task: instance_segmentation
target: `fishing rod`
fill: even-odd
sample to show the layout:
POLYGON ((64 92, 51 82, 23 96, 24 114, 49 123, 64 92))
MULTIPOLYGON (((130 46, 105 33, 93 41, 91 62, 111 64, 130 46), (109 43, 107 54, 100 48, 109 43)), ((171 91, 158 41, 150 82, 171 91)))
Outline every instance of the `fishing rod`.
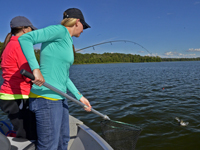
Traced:
POLYGON ((92 49, 96 49, 94 47, 100 45, 104 44, 111 43, 112 46, 112 43, 117 42, 123 42, 127 43, 125 42, 132 43, 133 43, 141 47, 145 50, 150 54, 153 54, 150 52, 145 48, 141 45, 135 42, 127 40, 115 40, 113 41, 109 41, 103 42, 89 46, 76 50, 76 52, 81 51, 85 49, 93 47, 94 48, 92 49))

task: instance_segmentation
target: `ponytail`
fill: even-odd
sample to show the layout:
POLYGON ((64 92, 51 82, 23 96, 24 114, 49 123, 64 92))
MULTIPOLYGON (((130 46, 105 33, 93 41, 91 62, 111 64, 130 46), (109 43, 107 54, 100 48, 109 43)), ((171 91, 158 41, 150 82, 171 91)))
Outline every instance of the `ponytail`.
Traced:
POLYGON ((10 33, 8 33, 5 39, 3 47, 0 53, 0 60, 1 58, 1 57, 3 53, 3 52, 10 40, 13 34, 14 35, 15 35, 20 32, 25 28, 28 28, 28 26, 24 26, 26 27, 20 27, 12 28, 10 33))
POLYGON ((73 49, 74 57, 76 53, 74 45, 72 45, 73 47, 73 49))
POLYGON ((66 18, 61 21, 61 25, 65 26, 66 27, 71 27, 75 25, 77 19, 75 18, 66 18))
POLYGON ((8 33, 4 41, 4 44, 0 54, 0 59, 2 55, 5 48, 10 40, 11 36, 12 38, 12 33, 10 33, 12 32, 8 33))

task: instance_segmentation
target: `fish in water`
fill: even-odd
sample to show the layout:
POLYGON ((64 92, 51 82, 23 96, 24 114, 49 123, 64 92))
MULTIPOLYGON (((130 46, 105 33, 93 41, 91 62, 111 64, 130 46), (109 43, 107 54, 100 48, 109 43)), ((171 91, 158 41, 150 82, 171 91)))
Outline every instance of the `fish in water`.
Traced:
POLYGON ((180 126, 186 126, 190 123, 189 122, 185 122, 177 117, 174 118, 178 121, 178 122, 180 126))

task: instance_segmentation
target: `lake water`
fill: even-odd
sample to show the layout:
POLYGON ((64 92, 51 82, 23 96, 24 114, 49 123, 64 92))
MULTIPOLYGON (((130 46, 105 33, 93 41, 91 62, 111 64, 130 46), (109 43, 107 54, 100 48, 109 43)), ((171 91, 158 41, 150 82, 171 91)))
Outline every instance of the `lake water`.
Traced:
MULTIPOLYGON (((138 140, 136 147, 137 150, 196 150, 200 149, 200 105, 200 61, 194 61, 192 62, 171 62, 149 63, 133 63, 99 64, 77 65, 73 65, 70 70, 70 77, 79 90, 92 104, 93 108, 108 116, 113 120, 120 121, 135 125, 143 129, 138 140), (175 119, 176 116, 186 122, 189 122, 188 126, 179 126, 178 122, 175 119)), ((101 118, 93 113, 86 113, 83 109, 72 102, 69 102, 70 114, 81 120, 88 126, 98 133, 101 134, 100 124, 101 118)), ((0 119, 6 119, 6 115, 0 112, 0 119)))

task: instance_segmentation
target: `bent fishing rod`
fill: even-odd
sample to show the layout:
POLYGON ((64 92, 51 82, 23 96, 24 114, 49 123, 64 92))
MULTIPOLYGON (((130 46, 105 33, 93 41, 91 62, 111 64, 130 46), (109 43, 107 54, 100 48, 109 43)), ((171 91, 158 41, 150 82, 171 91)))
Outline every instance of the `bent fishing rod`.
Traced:
POLYGON ((128 42, 126 43, 131 43, 135 44, 139 46, 145 50, 150 54, 153 54, 151 53, 145 48, 141 45, 135 42, 127 40, 115 40, 113 41, 109 41, 103 42, 89 46, 76 50, 76 52, 81 51, 85 49, 93 47, 94 50, 94 47, 100 45, 110 43, 112 46, 112 43, 117 42, 126 42, 124 43, 128 42))
MULTIPOLYGON (((89 107, 88 106, 79 101, 65 93, 49 84, 45 82, 44 81, 43 86, 44 86, 57 93, 76 103, 82 107, 85 108, 89 107)), ((27 71, 23 69, 20 71, 21 74, 31 79, 31 80, 35 80, 35 79, 34 75, 27 71)), ((100 116, 105 120, 110 120, 110 118, 108 116, 101 113, 92 108, 91 107, 91 112, 92 112, 100 116)))

